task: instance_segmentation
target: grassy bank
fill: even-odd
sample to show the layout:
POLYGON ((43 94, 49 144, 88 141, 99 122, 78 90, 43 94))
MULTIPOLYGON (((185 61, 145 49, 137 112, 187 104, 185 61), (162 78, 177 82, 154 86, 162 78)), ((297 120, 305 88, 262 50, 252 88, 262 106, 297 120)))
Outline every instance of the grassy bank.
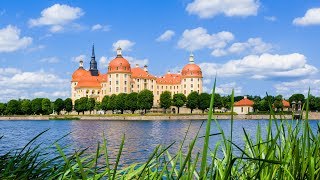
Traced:
MULTIPOLYGON (((35 140, 40 134, 28 143, 24 148, 11 151, 5 154, 0 156, 0 179, 219 179, 293 179, 320 179, 320 126, 316 132, 311 131, 308 120, 309 97, 304 107, 306 114, 304 114, 304 121, 285 120, 275 121, 275 112, 270 111, 271 117, 268 125, 266 129, 261 129, 259 124, 255 135, 249 134, 245 128, 243 129, 244 137, 244 146, 240 148, 234 140, 232 132, 233 128, 233 115, 230 116, 231 119, 230 134, 225 134, 216 119, 212 119, 213 115, 212 110, 208 114, 208 121, 204 123, 206 130, 205 136, 201 137, 197 134, 188 146, 187 152, 182 150, 188 131, 180 145, 180 150, 170 154, 169 150, 174 143, 168 146, 157 146, 151 154, 146 162, 137 163, 124 167, 119 164, 126 137, 124 134, 120 144, 117 156, 111 158, 108 152, 108 143, 105 138, 102 143, 97 145, 96 154, 89 154, 83 149, 71 154, 65 154, 66 149, 60 146, 58 141, 53 144, 59 154, 56 158, 49 158, 45 150, 38 145, 34 144, 35 140), (213 136, 219 136, 221 140, 219 143, 215 144, 213 149, 209 149, 209 139, 213 136), (199 151, 194 148, 196 141, 203 141, 203 148, 199 151), (211 132, 211 121, 214 121, 220 132, 211 132), (266 132, 267 136, 262 136, 262 131, 266 132), (110 163, 112 158, 115 163, 110 163), (218 152, 223 152, 219 156, 218 152), (104 162, 103 164, 97 162, 104 162)), ((212 107, 214 103, 214 98, 212 96, 210 106, 212 107)), ((231 103, 233 104, 234 93, 232 93, 231 103)), ((215 88, 213 88, 213 95, 215 88)))

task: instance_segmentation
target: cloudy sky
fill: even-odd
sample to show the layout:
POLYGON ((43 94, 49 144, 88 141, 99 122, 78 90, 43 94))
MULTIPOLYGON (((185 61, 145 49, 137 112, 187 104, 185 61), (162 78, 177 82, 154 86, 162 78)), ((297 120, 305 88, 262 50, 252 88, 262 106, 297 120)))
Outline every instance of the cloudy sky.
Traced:
POLYGON ((218 77, 218 86, 217 91, 222 94, 230 94, 233 87, 238 95, 250 94, 255 95, 263 95, 267 92, 274 95, 279 94, 286 96, 298 92, 305 93, 310 85, 313 94, 320 96, 320 77, 319 72, 320 60, 320 2, 315 0, 285 0, 277 2, 262 0, 171 0, 153 1, 147 0, 69 1, 46 1, 40 0, 20 1, 0 1, 0 101, 5 102, 10 99, 21 98, 48 97, 52 99, 69 97, 71 75, 78 66, 79 59, 84 59, 87 68, 92 44, 95 44, 99 70, 105 74, 107 64, 115 55, 114 50, 120 45, 124 50, 123 55, 133 64, 148 65, 149 71, 158 76, 162 75, 169 70, 178 71, 187 63, 190 52, 194 52, 196 63, 202 67, 204 78, 204 88, 207 92, 212 86, 215 73, 218 77))

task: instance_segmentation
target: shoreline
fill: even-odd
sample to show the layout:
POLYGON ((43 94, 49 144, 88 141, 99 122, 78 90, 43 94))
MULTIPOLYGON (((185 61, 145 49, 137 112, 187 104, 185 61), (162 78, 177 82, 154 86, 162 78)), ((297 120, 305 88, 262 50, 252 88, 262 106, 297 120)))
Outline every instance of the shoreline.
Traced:
MULTIPOLYGON (((56 120, 53 118, 57 118, 57 120, 63 120, 64 118, 67 120, 72 120, 72 118, 79 120, 123 120, 128 121, 133 120, 148 120, 152 121, 163 120, 206 120, 208 117, 207 113, 203 115, 201 114, 177 115, 154 115, 139 115, 135 116, 129 115, 128 116, 122 115, 117 115, 113 116, 107 115, 64 115, 57 116, 53 115, 48 115, 18 116, 0 116, 0 120, 56 120)), ((269 119, 271 115, 234 115, 234 120, 256 120, 269 119)), ((309 112, 309 120, 320 120, 320 112, 309 112)), ((212 119, 230 120, 231 115, 225 115, 213 115, 212 119)), ((282 119, 292 120, 292 115, 281 115, 282 119)), ((276 119, 280 119, 280 115, 276 115, 276 119)))

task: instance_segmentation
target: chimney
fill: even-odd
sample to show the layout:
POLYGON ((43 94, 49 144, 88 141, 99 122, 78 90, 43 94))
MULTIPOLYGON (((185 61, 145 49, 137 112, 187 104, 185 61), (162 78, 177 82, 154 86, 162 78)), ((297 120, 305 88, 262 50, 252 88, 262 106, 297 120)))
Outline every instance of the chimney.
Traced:
POLYGON ((171 74, 169 69, 167 73, 167 74, 171 74))
POLYGON ((247 99, 247 96, 245 94, 244 99, 247 99))
POLYGON ((144 71, 148 72, 148 71, 147 67, 149 66, 145 65, 144 66, 144 71))
POLYGON ((139 64, 136 64, 135 67, 138 68, 139 66, 139 64))

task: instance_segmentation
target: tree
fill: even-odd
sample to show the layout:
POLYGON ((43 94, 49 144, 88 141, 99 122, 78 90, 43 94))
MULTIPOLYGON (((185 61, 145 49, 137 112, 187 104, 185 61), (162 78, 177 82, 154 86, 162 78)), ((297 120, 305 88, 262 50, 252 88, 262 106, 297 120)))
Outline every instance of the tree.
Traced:
POLYGON ((276 95, 273 105, 275 109, 276 107, 277 111, 279 111, 283 109, 283 105, 282 101, 283 99, 282 95, 278 95, 277 97, 276 95))
POLYGON ((75 100, 74 108, 75 110, 78 114, 78 116, 80 112, 82 112, 81 106, 80 102, 81 104, 80 99, 76 99, 78 100, 75 100))
POLYGON ((39 115, 43 113, 42 110, 42 99, 44 98, 36 98, 32 100, 31 103, 31 107, 33 114, 39 115))
POLYGON ((42 101, 42 110, 43 114, 47 115, 52 113, 51 101, 47 98, 43 98, 42 101))
POLYGON ((60 115, 60 113, 64 108, 65 107, 64 102, 61 98, 59 98, 55 100, 54 105, 54 110, 58 113, 56 114, 60 115))
POLYGON ((144 110, 145 113, 152 108, 153 104, 153 101, 154 97, 152 91, 145 89, 146 90, 142 90, 138 95, 138 104, 140 108, 144 110))
POLYGON ((95 107, 95 99, 93 98, 89 98, 87 101, 87 109, 90 113, 91 115, 91 111, 93 111, 95 107))
MULTIPOLYGON (((222 96, 221 98, 220 94, 215 93, 214 100, 214 107, 221 108, 223 104, 222 101, 222 96)), ((208 109, 210 105, 210 102, 211 96, 208 94, 210 96, 209 99, 209 104, 208 109)))
POLYGON ((33 113, 32 112, 31 101, 29 99, 25 99, 21 101, 21 113, 25 115, 29 115, 33 113))
POLYGON ((11 115, 16 115, 20 114, 20 102, 17 100, 10 100, 7 104, 6 110, 6 114, 11 115))
POLYGON ((0 103, 0 115, 4 115, 6 110, 6 104, 2 103, 0 103))
POLYGON ((123 114, 124 110, 128 109, 126 107, 125 101, 126 103, 126 98, 127 94, 125 93, 121 93, 117 95, 115 99, 116 107, 116 109, 121 111, 121 114, 123 114))
POLYGON ((187 96, 187 100, 186 105, 189 109, 190 108, 191 113, 192 115, 193 109, 196 109, 197 108, 199 103, 198 102, 198 98, 199 94, 195 91, 193 92, 192 92, 187 96))
POLYGON ((107 95, 103 97, 101 104, 101 109, 105 111, 109 110, 108 109, 108 105, 110 97, 107 95))
POLYGON ((84 112, 88 110, 87 108, 87 104, 88 98, 86 97, 81 97, 79 100, 78 105, 79 103, 78 108, 81 110, 79 111, 83 113, 82 114, 84 114, 84 112))
POLYGON ((98 102, 98 100, 95 104, 94 110, 95 109, 96 111, 100 111, 101 109, 101 102, 98 102))
POLYGON ((186 102, 186 96, 182 93, 177 93, 179 94, 174 94, 173 97, 172 104, 178 108, 178 115, 179 113, 180 106, 181 108, 186 102))
POLYGON ((222 108, 223 107, 227 109, 230 109, 231 105, 231 96, 229 95, 227 96, 225 96, 221 97, 222 101, 221 99, 222 104, 222 108))
MULTIPOLYGON (((198 103, 198 108, 202 110, 202 113, 204 113, 204 111, 210 107, 210 105, 211 95, 210 95, 207 93, 201 93, 198 98, 199 100, 198 99, 199 105, 198 103)), ((214 98, 216 98, 215 96, 214 98)))
POLYGON ((293 101, 295 101, 296 105, 300 100, 301 102, 301 107, 302 105, 305 101, 305 96, 302 94, 293 94, 289 99, 290 104, 292 104, 293 101))
POLYGON ((71 98, 68 98, 64 100, 65 107, 65 111, 69 114, 71 112, 72 112, 73 107, 71 98))
POLYGON ((166 113, 166 111, 172 104, 171 92, 167 91, 165 91, 161 93, 160 96, 160 107, 163 108, 164 108, 164 112, 166 113))
POLYGON ((139 108, 138 103, 138 93, 134 92, 133 92, 129 94, 128 94, 126 98, 125 105, 127 108, 128 109, 132 112, 133 115, 135 111, 139 108))
POLYGON ((114 112, 114 111, 116 108, 116 99, 117 95, 113 94, 112 94, 109 99, 109 102, 107 108, 108 106, 108 110, 109 108, 112 112, 113 114, 114 112))

